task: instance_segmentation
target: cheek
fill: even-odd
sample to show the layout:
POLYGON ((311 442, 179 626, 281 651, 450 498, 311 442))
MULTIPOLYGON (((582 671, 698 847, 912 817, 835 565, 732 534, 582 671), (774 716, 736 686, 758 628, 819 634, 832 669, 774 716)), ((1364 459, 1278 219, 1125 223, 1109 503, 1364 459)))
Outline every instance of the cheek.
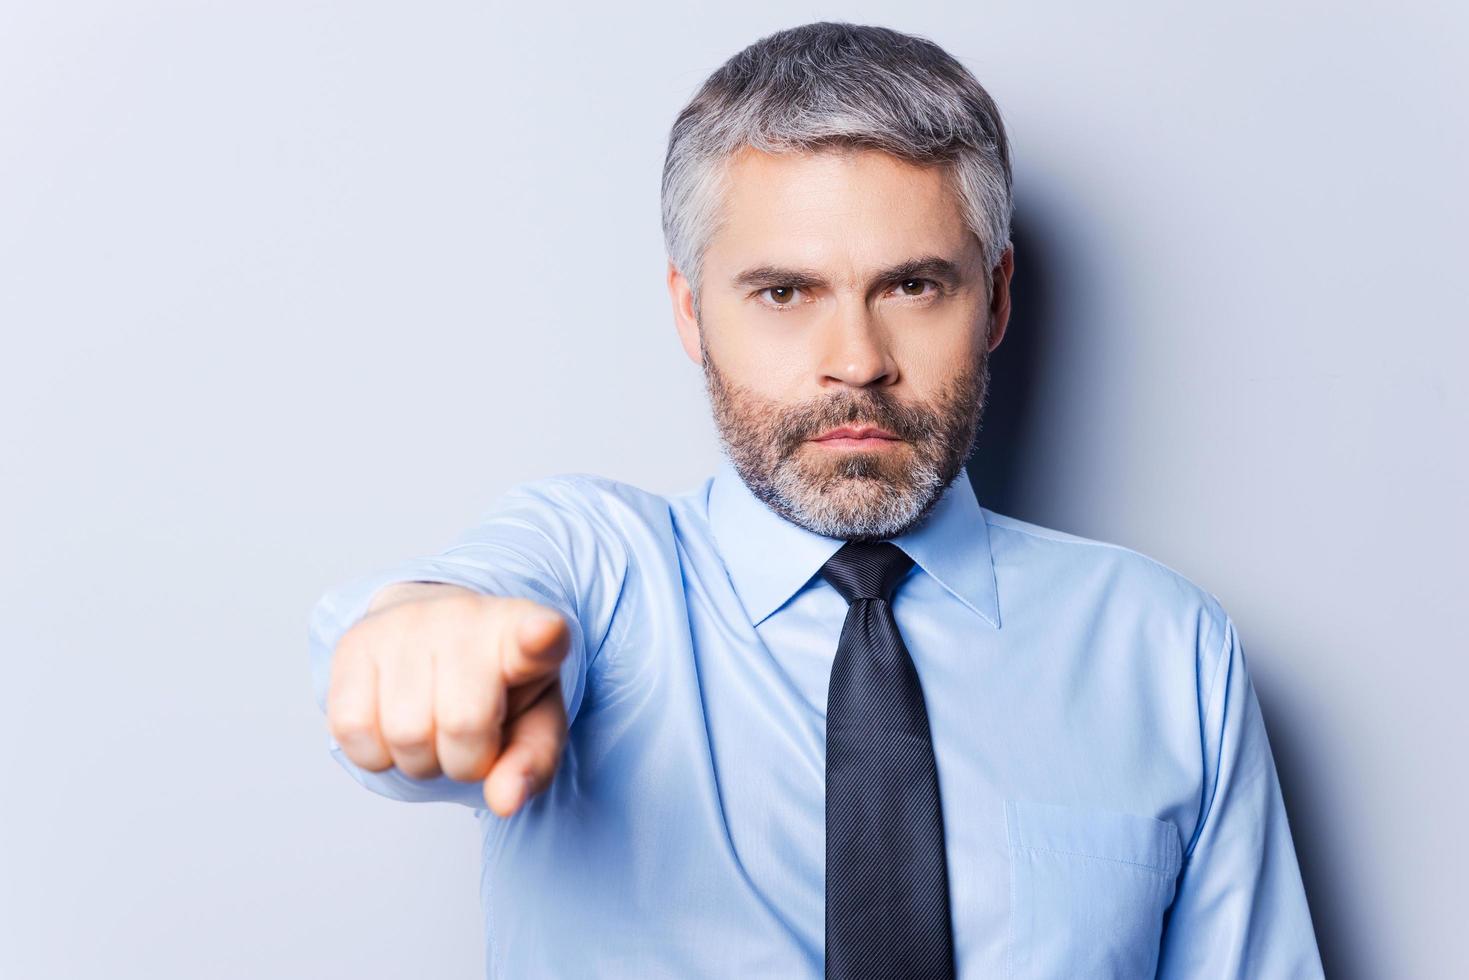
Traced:
POLYGON ((816 391, 810 383, 812 373, 807 364, 798 355, 774 356, 768 351, 760 351, 746 360, 742 360, 725 372, 726 376, 743 387, 753 401, 769 406, 790 405, 812 398, 816 391))
POLYGON ((978 354, 977 341, 973 338, 937 338, 930 335, 919 335, 915 339, 894 351, 903 380, 910 388, 930 394, 939 391, 964 372, 978 354))
POLYGON ((727 382, 767 399, 786 401, 804 394, 803 387, 815 373, 818 356, 809 339, 798 336, 794 331, 784 334, 767 326, 748 324, 728 316, 719 316, 710 310, 705 317, 705 340, 709 353, 727 382))

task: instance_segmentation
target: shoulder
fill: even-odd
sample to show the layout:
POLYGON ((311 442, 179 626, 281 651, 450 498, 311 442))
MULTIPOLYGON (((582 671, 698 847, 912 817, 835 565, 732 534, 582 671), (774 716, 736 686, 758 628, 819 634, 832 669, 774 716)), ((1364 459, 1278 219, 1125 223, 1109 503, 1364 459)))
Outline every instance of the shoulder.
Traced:
POLYGON ((981 508, 989 529, 993 549, 1023 556, 1030 562, 1053 562, 1085 574, 1105 573, 1123 577, 1128 583, 1144 587, 1158 599, 1175 598, 1180 601, 1204 604, 1217 601, 1210 592, 1175 569, 1150 556, 1121 544, 1086 537, 1029 522, 981 508))
POLYGON ((986 521, 997 567, 1020 568, 1073 594, 1094 597, 1112 612, 1133 616, 1155 628, 1192 636, 1200 657, 1211 658, 1218 650, 1232 624, 1219 599, 1202 585, 1156 558, 1120 544, 1061 531, 981 508, 986 521))
POLYGON ((637 486, 608 476, 586 472, 577 471, 557 473, 520 482, 511 486, 507 493, 538 498, 552 504, 599 511, 609 509, 628 512, 653 514, 666 513, 669 507, 669 499, 637 486))
POLYGON ((510 486, 496 503, 496 508, 519 507, 532 511, 543 519, 575 525, 600 538, 615 540, 625 547, 628 542, 651 533, 657 535, 669 526, 670 501, 665 497, 624 481, 594 473, 577 471, 557 473, 521 481, 510 486))
POLYGON ((505 491, 506 495, 531 497, 572 506, 595 506, 621 500, 636 505, 643 502, 642 498, 657 496, 634 485, 603 475, 580 471, 565 471, 515 482, 505 491))

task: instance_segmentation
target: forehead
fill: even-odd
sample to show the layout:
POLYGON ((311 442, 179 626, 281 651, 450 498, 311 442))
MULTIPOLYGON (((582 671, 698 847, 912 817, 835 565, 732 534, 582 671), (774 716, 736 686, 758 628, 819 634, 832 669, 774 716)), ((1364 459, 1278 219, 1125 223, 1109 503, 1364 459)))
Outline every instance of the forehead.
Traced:
POLYGON ((918 165, 879 150, 846 148, 773 154, 746 147, 727 160, 720 226, 709 244, 709 260, 741 261, 757 253, 763 259, 811 264, 846 260, 885 262, 898 253, 959 255, 974 240, 962 217, 961 203, 945 170, 937 165, 918 165))

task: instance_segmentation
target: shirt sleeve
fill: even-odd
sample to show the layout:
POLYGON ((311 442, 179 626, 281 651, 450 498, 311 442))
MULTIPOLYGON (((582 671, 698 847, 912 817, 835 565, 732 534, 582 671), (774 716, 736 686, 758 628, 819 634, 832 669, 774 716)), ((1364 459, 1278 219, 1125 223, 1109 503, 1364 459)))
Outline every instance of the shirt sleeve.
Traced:
POLYGON ((1256 695, 1234 624, 1227 615, 1223 617, 1222 648, 1209 670, 1214 677, 1203 699, 1204 786, 1201 817, 1166 921, 1157 975, 1160 980, 1201 980, 1205 978, 1320 978, 1323 971, 1276 770, 1256 695))
MULTIPOLYGON (((583 698, 589 666, 609 633, 627 570, 626 549, 610 509, 596 506, 596 485, 572 474, 522 483, 505 492, 472 527, 463 532, 441 554, 409 559, 334 587, 320 597, 310 612, 308 633, 310 661, 316 704, 325 715, 333 654, 342 635, 365 614, 373 595, 386 585, 402 582, 446 583, 462 586, 486 595, 528 598, 557 609, 567 620, 571 642, 559 676, 569 724, 575 720, 583 698)), ((480 781, 463 782, 444 775, 423 779, 409 776, 394 766, 378 772, 363 769, 348 758, 335 738, 328 733, 328 751, 359 784, 386 797, 409 802, 448 801, 487 811, 480 781)))

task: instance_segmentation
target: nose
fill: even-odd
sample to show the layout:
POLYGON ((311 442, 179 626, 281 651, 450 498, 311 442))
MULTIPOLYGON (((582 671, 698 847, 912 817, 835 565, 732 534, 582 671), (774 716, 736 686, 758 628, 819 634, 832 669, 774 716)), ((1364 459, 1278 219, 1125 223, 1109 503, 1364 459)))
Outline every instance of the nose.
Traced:
POLYGON ((818 381, 822 387, 844 384, 859 387, 875 384, 892 384, 898 380, 897 366, 888 348, 888 340, 883 327, 864 302, 841 303, 823 326, 818 381))

